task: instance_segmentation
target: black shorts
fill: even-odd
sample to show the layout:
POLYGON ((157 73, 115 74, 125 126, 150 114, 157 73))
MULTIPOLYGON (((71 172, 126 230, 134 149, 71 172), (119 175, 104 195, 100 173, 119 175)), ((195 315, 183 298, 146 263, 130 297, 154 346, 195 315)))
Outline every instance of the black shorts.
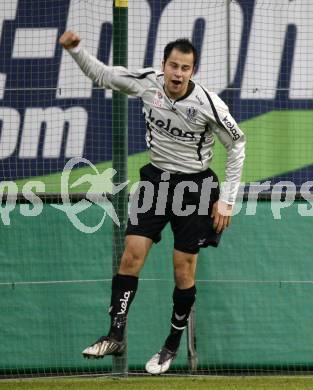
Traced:
POLYGON ((168 174, 149 163, 140 169, 140 184, 131 201, 130 214, 126 231, 126 235, 137 235, 151 238, 155 244, 161 240, 161 232, 165 225, 170 222, 174 237, 174 248, 180 251, 193 254, 198 253, 200 248, 211 246, 217 247, 222 233, 217 234, 213 228, 213 218, 211 217, 212 205, 219 197, 218 177, 210 168, 202 172, 191 174, 168 174))

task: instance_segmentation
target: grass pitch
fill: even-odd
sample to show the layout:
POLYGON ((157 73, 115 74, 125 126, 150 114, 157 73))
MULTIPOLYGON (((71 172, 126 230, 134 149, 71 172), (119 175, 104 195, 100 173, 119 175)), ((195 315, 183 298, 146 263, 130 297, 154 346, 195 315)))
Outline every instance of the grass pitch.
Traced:
POLYGON ((313 377, 209 377, 181 378, 166 377, 151 377, 118 379, 98 378, 90 379, 74 379, 70 378, 64 379, 42 379, 0 380, 0 389, 11 390, 101 390, 109 389, 112 390, 202 390, 227 390, 279 390, 308 390, 313 388, 313 377))

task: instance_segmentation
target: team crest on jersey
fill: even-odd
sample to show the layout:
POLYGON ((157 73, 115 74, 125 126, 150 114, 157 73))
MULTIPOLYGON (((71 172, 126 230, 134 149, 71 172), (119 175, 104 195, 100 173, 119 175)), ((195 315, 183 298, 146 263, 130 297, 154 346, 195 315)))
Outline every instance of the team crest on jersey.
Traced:
POLYGON ((186 111, 187 117, 188 120, 194 123, 196 123, 196 117, 198 113, 198 110, 195 108, 191 106, 192 107, 187 107, 186 111))
POLYGON ((153 100, 153 105, 156 107, 161 108, 163 107, 164 97, 161 91, 157 90, 153 100))

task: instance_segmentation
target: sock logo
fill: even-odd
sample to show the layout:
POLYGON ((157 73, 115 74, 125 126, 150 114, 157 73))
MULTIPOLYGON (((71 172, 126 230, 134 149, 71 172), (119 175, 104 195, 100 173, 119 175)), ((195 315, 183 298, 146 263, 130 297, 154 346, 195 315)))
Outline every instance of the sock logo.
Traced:
POLYGON ((131 291, 126 291, 124 294, 123 298, 120 299, 121 306, 121 310, 116 314, 125 314, 127 309, 128 302, 131 294, 131 291))
POLYGON ((186 315, 185 314, 181 315, 178 315, 176 312, 175 314, 175 318, 179 321, 184 319, 186 315))

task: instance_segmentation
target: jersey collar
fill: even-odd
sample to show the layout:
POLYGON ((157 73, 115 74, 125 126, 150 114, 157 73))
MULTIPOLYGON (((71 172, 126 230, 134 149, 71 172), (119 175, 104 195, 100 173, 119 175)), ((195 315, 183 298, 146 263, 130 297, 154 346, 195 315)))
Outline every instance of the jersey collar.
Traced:
MULTIPOLYGON (((181 97, 174 101, 175 103, 182 100, 186 99, 193 91, 195 87, 195 83, 191 80, 189 80, 189 82, 187 90, 185 94, 181 97)), ((165 89, 163 84, 163 89, 165 93, 165 89)), ((171 98, 168 99, 172 100, 171 98)))

